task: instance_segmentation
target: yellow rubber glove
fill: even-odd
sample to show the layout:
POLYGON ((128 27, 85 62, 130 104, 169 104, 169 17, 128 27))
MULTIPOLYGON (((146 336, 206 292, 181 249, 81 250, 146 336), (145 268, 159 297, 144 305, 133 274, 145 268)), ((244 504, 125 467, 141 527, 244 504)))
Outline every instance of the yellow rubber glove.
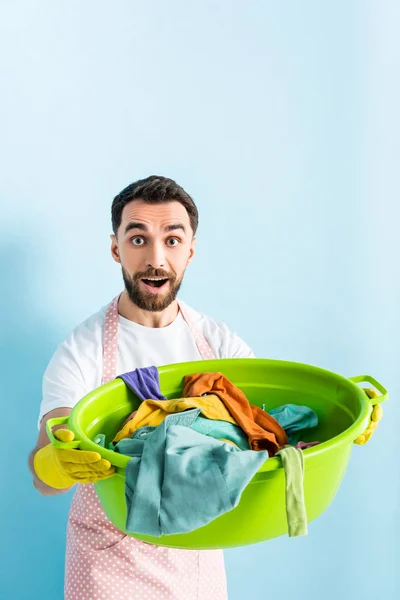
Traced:
MULTIPOLYGON (((96 452, 73 449, 63 449, 57 448, 50 443, 36 452, 34 459, 34 468, 39 479, 49 486, 58 489, 65 489, 77 483, 91 483, 111 477, 115 471, 108 460, 102 459, 100 454, 96 452)), ((74 433, 67 429, 60 429, 53 433, 55 438, 63 442, 71 442, 74 438, 74 433)))
MULTIPOLYGON (((367 443, 371 437, 383 415, 383 410, 380 404, 376 404, 373 408, 370 419, 370 423, 366 430, 355 440, 355 443, 359 445, 363 445, 367 443)), ((371 399, 377 398, 379 395, 374 389, 370 388, 363 388, 368 397, 371 399)))

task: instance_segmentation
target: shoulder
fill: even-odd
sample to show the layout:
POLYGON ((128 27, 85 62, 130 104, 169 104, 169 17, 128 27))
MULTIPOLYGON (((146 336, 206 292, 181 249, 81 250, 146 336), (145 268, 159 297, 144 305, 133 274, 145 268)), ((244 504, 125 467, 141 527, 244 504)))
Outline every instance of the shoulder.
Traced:
POLYGON ((100 341, 103 334, 105 317, 108 305, 106 305, 83 321, 77 325, 69 335, 65 342, 70 344, 74 343, 78 345, 89 342, 92 343, 96 343, 100 341))
POLYGON ((60 344, 59 348, 79 354, 85 354, 90 346, 92 347, 102 343, 102 339, 104 327, 104 322, 107 306, 105 306, 77 325, 69 334, 64 341, 60 344))
POLYGON ((254 352, 235 331, 231 330, 225 322, 216 320, 209 316, 189 306, 182 302, 183 305, 194 324, 200 329, 213 350, 217 358, 254 358, 254 352))
POLYGON ((42 399, 39 416, 38 424, 44 415, 55 409, 62 408, 71 408, 85 395, 99 384, 99 371, 101 367, 102 351, 102 339, 106 306, 78 325, 74 329, 63 342, 59 344, 50 361, 43 376, 42 389, 42 399))

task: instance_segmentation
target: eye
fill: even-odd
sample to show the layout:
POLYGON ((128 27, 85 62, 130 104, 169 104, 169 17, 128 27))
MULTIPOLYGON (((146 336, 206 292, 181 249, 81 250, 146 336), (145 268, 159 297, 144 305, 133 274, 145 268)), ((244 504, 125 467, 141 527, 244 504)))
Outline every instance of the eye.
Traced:
POLYGON ((173 247, 179 244, 180 242, 180 240, 176 238, 169 238, 167 242, 167 244, 171 247, 173 247))
POLYGON ((139 236, 131 238, 131 241, 133 245, 140 246, 144 244, 144 239, 141 237, 137 237, 139 236))

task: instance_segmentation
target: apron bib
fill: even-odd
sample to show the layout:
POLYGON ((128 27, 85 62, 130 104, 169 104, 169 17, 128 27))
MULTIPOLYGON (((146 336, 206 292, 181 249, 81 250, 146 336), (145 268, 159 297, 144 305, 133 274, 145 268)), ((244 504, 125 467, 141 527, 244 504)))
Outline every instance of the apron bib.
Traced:
MULTIPOLYGON (((68 519, 65 576, 65 600, 228 600, 223 550, 183 550, 151 545, 124 534, 108 520, 92 484, 77 484, 68 519)), ((109 305, 105 317, 103 344, 103 362, 102 385, 116 378, 118 342, 118 295, 109 305)), ((215 355, 201 332, 194 323, 186 308, 178 301, 179 309, 193 336, 202 359, 214 359, 215 355)))

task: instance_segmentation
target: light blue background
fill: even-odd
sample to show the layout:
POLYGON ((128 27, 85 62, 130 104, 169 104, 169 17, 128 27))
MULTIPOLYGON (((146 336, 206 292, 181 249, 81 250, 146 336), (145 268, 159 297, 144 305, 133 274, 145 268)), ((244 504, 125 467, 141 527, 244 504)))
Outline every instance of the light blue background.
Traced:
POLYGON ((231 600, 251 597, 344 600, 400 597, 399 554, 399 390, 398 372, 400 328, 399 241, 400 68, 399 5, 396 1, 231 1, 33 1, 3 0, 0 4, 0 109, 1 287, 1 388, 3 452, 1 470, 1 598, 54 600, 62 597, 65 527, 71 496, 43 498, 33 490, 25 459, 35 443, 42 374, 55 348, 75 325, 110 300, 122 287, 120 271, 109 255, 110 207, 113 196, 131 181, 154 173, 173 177, 195 197, 200 213, 197 258, 187 273, 181 297, 200 310, 228 323, 252 346, 258 356, 306 362, 349 376, 370 373, 391 390, 383 421, 369 445, 354 448, 346 477, 332 506, 310 526, 308 538, 285 538, 225 552, 231 600))

